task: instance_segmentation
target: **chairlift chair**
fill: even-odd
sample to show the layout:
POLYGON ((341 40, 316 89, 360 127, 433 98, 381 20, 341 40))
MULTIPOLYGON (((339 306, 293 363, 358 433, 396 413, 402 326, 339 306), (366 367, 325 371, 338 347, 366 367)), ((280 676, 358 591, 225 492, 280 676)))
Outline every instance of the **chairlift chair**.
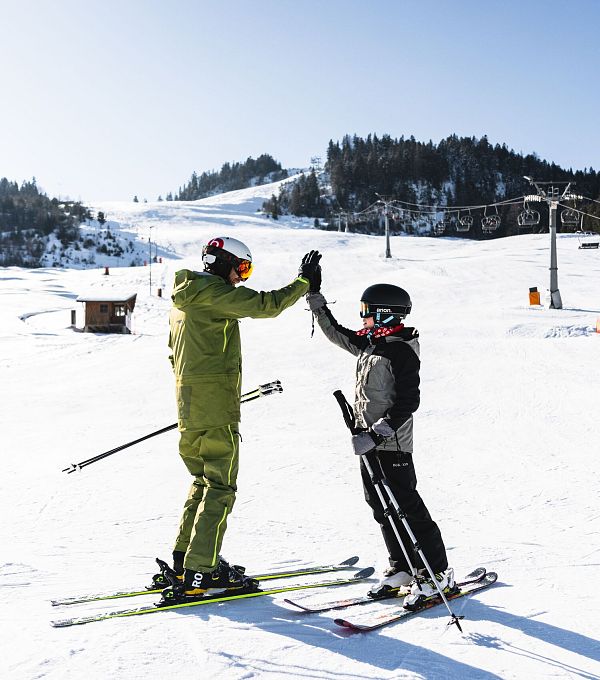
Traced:
POLYGON ((581 217, 581 223, 579 231, 576 232, 578 236, 579 244, 578 249, 600 249, 600 235, 594 232, 588 232, 583 230, 583 214, 581 217))
POLYGON ((600 238, 599 240, 591 241, 581 241, 579 247, 579 249, 599 249, 600 245, 600 238))
POLYGON ((446 228, 444 223, 443 221, 439 221, 437 222, 436 222, 433 228, 435 235, 440 236, 444 234, 446 228))
POLYGON ((518 215, 517 220, 517 225, 522 228, 535 227, 540 223, 540 213, 536 210, 531 209, 525 200, 523 211, 518 215))
POLYGON ((571 208, 567 208, 562 210, 560 217, 562 225, 566 227, 577 227, 579 224, 579 212, 571 208))
POLYGON ((497 212, 488 216, 487 213, 487 206, 485 206, 484 211, 484 216, 481 221, 482 226, 482 230, 484 234, 490 234, 496 231, 499 227, 501 223, 501 219, 496 205, 494 207, 497 212))
POLYGON ((468 214, 461 216, 459 211, 458 215, 458 219, 455 226, 457 232, 468 232, 471 228, 473 224, 473 218, 469 210, 468 214))

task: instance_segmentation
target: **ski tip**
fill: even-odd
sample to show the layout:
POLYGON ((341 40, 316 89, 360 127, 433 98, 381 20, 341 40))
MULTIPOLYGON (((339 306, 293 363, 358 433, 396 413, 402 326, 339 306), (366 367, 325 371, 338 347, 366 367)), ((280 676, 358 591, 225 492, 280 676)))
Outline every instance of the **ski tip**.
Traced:
POLYGON ((285 597, 283 601, 292 606, 296 608, 301 612, 311 611, 310 610, 306 608, 300 603, 291 599, 286 598, 285 597))
POLYGON ((358 580, 365 579, 371 576, 375 571, 376 570, 372 567, 368 567, 359 571, 354 574, 353 578, 358 580))
POLYGON ((469 580, 473 580, 482 578, 486 573, 486 568, 482 567, 478 567, 468 574, 466 576, 464 580, 466 581, 469 580))
POLYGON ((363 632, 364 629, 344 619, 337 618, 333 620, 335 624, 348 630, 355 632, 363 632))
POLYGON ((356 564, 359 560, 359 556, 353 556, 344 561, 340 563, 340 566, 352 566, 356 564))

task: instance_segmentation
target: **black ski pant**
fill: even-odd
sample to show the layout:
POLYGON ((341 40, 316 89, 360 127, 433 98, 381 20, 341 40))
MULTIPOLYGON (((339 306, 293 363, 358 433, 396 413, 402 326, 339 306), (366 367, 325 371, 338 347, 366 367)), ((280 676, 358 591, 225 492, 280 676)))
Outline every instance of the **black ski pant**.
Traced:
MULTIPOLYGON (((383 474, 400 508, 406 515, 406 519, 434 573, 444 571, 448 566, 446 552, 439 528, 432 519, 424 503, 416 489, 417 479, 411 453, 371 452, 367 457, 376 477, 383 474)), ((388 519, 385 515, 381 502, 361 457, 361 472, 366 501, 372 509, 374 517, 379 524, 389 553, 390 565, 404 571, 411 571, 388 519)), ((414 550, 413 545, 402 523, 393 512, 393 517, 406 550, 416 568, 420 569, 424 567, 421 560, 414 550)), ((388 500, 385 489, 380 486, 386 501, 388 500)))

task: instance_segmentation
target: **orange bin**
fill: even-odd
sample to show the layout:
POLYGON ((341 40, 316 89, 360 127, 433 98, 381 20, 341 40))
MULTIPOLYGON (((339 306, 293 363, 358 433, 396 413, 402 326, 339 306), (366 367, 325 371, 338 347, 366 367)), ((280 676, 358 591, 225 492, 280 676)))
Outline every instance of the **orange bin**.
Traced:
POLYGON ((530 305, 539 305, 541 304, 540 299, 540 293, 537 289, 537 287, 534 287, 529 289, 529 301, 530 305))

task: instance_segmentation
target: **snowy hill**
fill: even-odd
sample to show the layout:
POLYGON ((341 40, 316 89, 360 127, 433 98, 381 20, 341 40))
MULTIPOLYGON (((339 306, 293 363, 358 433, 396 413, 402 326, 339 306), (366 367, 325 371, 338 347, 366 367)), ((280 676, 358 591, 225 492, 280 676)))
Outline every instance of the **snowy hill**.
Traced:
MULTIPOLYGON (((275 222, 255 212, 274 186, 262 186, 190 203, 101 204, 115 232, 142 245, 151 233, 163 263, 153 265, 151 296, 148 267, 112 267, 108 277, 101 270, 0 268, 2 477, 0 483, 3 550, 0 559, 0 633, 4 642, 0 676, 17 680, 200 678, 241 679, 543 678, 600 677, 597 613, 600 602, 595 586, 600 554, 597 389, 600 258, 597 251, 579 251, 577 239, 567 235, 558 238, 559 283, 565 310, 528 307, 528 287, 548 287, 548 235, 521 236, 485 242, 407 237, 392 238, 392 259, 386 261, 381 237, 318 231, 307 220, 287 219, 275 222), (323 289, 341 323, 359 328, 358 301, 365 287, 380 280, 406 287, 414 302, 410 321, 421 331, 422 403, 415 417, 415 460, 420 489, 447 542, 450 562, 460 576, 478 565, 499 571, 499 585, 479 595, 456 601, 456 612, 464 615, 464 635, 446 627, 447 616, 441 608, 368 635, 349 635, 332 623, 335 614, 299 615, 276 597, 108 621, 67 629, 52 629, 48 621, 77 613, 132 606, 131 600, 58 610, 48 604, 53 597, 142 585, 154 571, 154 556, 169 557, 189 479, 178 457, 176 432, 159 436, 69 476, 60 469, 175 422, 174 386, 167 358, 168 294, 175 271, 183 266, 199 269, 202 243, 221 233, 243 239, 252 249, 256 269, 248 285, 259 290, 281 287, 295 277, 302 254, 313 247, 323 251, 323 289), (134 336, 75 334, 68 326, 77 295, 125 290, 137 293, 134 336)), ((279 377, 285 393, 243 406, 241 465, 238 496, 223 547, 224 555, 255 573, 267 568, 340 560, 359 553, 362 565, 386 568, 385 550, 362 494, 357 466, 332 390, 353 394, 354 359, 312 332, 309 315, 302 301, 275 320, 243 320, 244 390, 279 377)), ((365 586, 354 585, 341 592, 362 593, 365 586)))

